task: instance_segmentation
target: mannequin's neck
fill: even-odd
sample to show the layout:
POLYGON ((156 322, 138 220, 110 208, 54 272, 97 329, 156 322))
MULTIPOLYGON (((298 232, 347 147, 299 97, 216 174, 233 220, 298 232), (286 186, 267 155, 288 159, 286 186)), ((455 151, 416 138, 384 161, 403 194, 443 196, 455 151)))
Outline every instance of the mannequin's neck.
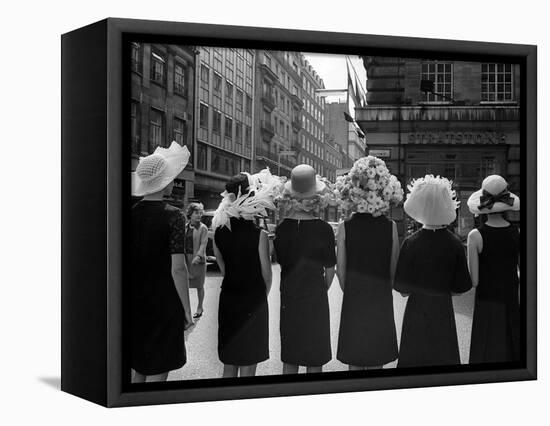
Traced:
POLYGON ((509 225, 509 222, 505 219, 504 219, 503 215, 499 213, 494 213, 496 214, 490 214, 487 219, 486 224, 490 226, 505 226, 509 225))

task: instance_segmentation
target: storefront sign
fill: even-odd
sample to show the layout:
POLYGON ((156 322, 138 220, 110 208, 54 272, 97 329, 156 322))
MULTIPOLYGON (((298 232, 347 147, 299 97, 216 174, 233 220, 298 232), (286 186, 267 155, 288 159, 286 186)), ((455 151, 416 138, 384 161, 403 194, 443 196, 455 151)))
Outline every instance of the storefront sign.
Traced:
POLYGON ((413 133, 409 133, 407 142, 411 144, 436 144, 440 143, 445 144, 500 144, 506 142, 506 136, 504 133, 496 132, 417 132, 413 133))
POLYGON ((390 158, 391 156, 391 150, 389 149, 370 149, 369 151, 369 155, 374 156, 380 158, 390 158))

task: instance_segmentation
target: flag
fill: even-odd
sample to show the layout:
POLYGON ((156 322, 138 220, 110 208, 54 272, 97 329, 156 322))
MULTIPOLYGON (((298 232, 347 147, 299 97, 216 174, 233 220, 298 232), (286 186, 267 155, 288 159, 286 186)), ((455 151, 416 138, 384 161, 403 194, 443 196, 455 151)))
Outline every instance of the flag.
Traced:
MULTIPOLYGON (((347 101, 348 113, 350 117, 354 119, 355 115, 355 107, 360 106, 357 101, 357 97, 354 85, 354 80, 351 76, 350 69, 348 61, 348 57, 346 56, 347 80, 347 101)), ((348 121, 346 117, 347 122, 348 121)))

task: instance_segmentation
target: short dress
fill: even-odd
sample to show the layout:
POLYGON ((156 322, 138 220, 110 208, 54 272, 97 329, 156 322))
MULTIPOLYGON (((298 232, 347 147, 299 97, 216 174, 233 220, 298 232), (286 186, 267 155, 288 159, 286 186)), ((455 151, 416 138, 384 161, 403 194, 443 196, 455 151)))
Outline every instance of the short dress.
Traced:
POLYGON ((395 360, 398 355, 396 331, 394 319, 392 285, 390 275, 390 269, 393 241, 393 222, 384 216, 375 217, 367 213, 355 213, 345 224, 346 273, 339 334, 337 359, 346 364, 357 366, 380 366, 395 360))
POLYGON ((462 293, 470 290, 472 286, 464 247, 458 237, 446 229, 431 230, 421 229, 403 241, 401 248, 394 285, 396 291, 410 294, 404 314, 399 354, 398 367, 408 367, 450 365, 460 364, 460 357, 457 333, 452 300, 452 293, 462 293))
POLYGON ((222 284, 219 302, 218 325, 218 354, 221 362, 228 365, 243 366, 251 365, 267 360, 269 356, 269 329, 267 295, 266 285, 261 272, 261 264, 259 254, 259 240, 261 231, 254 222, 238 218, 230 218, 231 230, 224 226, 216 229, 214 237, 216 245, 221 253, 225 266, 225 273, 222 284))
POLYGON ((189 288, 198 289, 202 289, 204 286, 207 266, 205 257, 206 255, 205 250, 208 237, 208 228, 200 222, 198 228, 196 228, 187 223, 185 234, 185 245, 186 261, 189 273, 189 288), (192 261, 199 254, 202 260, 199 263, 193 264, 192 261))
POLYGON ((512 225, 501 228, 492 227, 485 224, 478 228, 483 240, 482 250, 479 256, 479 284, 476 289, 476 293, 472 331, 470 354, 470 363, 505 362, 520 361, 520 320, 518 262, 520 241, 518 229, 512 225))
POLYGON ((336 263, 334 231, 328 224, 320 219, 308 220, 285 219, 277 228, 274 243, 277 259, 281 266, 281 282, 280 286, 281 298, 280 314, 281 360, 286 363, 305 366, 322 366, 331 359, 330 326, 329 304, 323 268, 333 267, 336 263))
POLYGON ((145 375, 161 374, 182 367, 186 362, 186 355, 184 337, 184 324, 185 312, 173 280, 171 270, 171 254, 184 254, 185 216, 180 210, 162 201, 141 201, 132 208, 131 218, 132 236, 130 269, 131 279, 128 284, 131 345, 131 367, 136 371, 145 375))

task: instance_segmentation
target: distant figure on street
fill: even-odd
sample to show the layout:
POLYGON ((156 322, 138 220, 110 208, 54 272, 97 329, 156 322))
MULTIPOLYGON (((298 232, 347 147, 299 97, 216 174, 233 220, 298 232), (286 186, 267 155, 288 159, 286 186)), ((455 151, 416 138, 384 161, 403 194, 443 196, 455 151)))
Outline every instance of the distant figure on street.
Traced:
POLYGON ((222 377, 255 376, 257 364, 269 358, 269 329, 267 296, 271 288, 272 274, 267 233, 259 228, 255 223, 255 217, 266 216, 269 209, 274 209, 273 198, 276 186, 281 182, 266 169, 258 174, 252 176, 246 173, 240 173, 232 177, 226 185, 222 200, 213 218, 212 225, 215 230, 214 241, 214 251, 223 279, 219 302, 218 325, 218 355, 224 366, 222 377))
POLYGON ((508 211, 518 211, 520 207, 520 199, 508 190, 508 184, 500 175, 491 175, 484 180, 480 190, 473 193, 468 200, 468 206, 471 212, 477 215, 487 215, 487 220, 481 226, 471 231, 468 237, 468 261, 472 282, 476 292, 469 363, 483 363, 512 362, 520 360, 520 318, 519 295, 519 278, 518 274, 520 241, 518 228, 509 223, 503 215, 508 211))
POLYGON ((166 381, 169 371, 181 368, 186 362, 184 331, 193 324, 189 300, 188 277, 184 248, 185 236, 185 218, 181 210, 171 206, 163 200, 163 196, 171 194, 174 178, 184 170, 189 158, 189 150, 173 142, 169 149, 158 147, 153 154, 141 159, 132 177, 132 195, 144 197, 132 208, 131 223, 132 228, 131 263, 131 278, 128 286, 130 301, 129 307, 131 346, 131 366, 134 371, 133 383, 160 381, 166 381))
POLYGON ((465 251, 458 237, 447 229, 447 225, 455 220, 458 203, 450 181, 444 178, 428 175, 414 181, 409 187, 410 192, 404 205, 405 212, 416 221, 422 224, 422 228, 404 240, 400 251, 395 280, 394 289, 404 295, 409 295, 404 315, 398 363, 398 367, 412 367, 460 364, 460 358, 456 326, 451 296, 468 291, 472 286, 468 270, 465 251))
POLYGON ((324 195, 330 195, 325 183, 320 180, 311 166, 303 164, 292 169, 290 181, 286 182, 280 202, 287 217, 278 225, 274 242, 276 257, 281 266, 281 277, 280 288, 281 296, 280 313, 281 359, 283 363, 283 374, 297 374, 300 366, 305 366, 308 373, 321 372, 323 367, 331 358, 329 303, 327 293, 334 277, 336 260, 335 251, 335 237, 331 226, 319 218, 320 209, 324 200, 324 195))
POLYGON ((339 192, 344 210, 353 212, 351 218, 340 223, 337 234, 337 276, 344 295, 342 305, 337 357, 339 361, 349 365, 349 370, 359 370, 371 368, 381 368, 386 364, 397 359, 398 349, 394 317, 392 287, 399 251, 399 240, 396 224, 384 215, 389 212, 390 207, 399 204, 403 198, 403 192, 400 184, 396 177, 390 174, 384 162, 376 157, 368 156, 357 160, 347 175, 338 178, 336 185, 339 192))
POLYGON ((185 235, 185 248, 187 267, 189 271, 189 287, 197 290, 198 302, 197 309, 193 317, 196 319, 201 317, 203 313, 203 305, 205 292, 204 287, 206 272, 206 248, 208 240, 208 227, 200 221, 204 211, 203 204, 194 202, 189 204, 186 210, 187 225, 185 235))

